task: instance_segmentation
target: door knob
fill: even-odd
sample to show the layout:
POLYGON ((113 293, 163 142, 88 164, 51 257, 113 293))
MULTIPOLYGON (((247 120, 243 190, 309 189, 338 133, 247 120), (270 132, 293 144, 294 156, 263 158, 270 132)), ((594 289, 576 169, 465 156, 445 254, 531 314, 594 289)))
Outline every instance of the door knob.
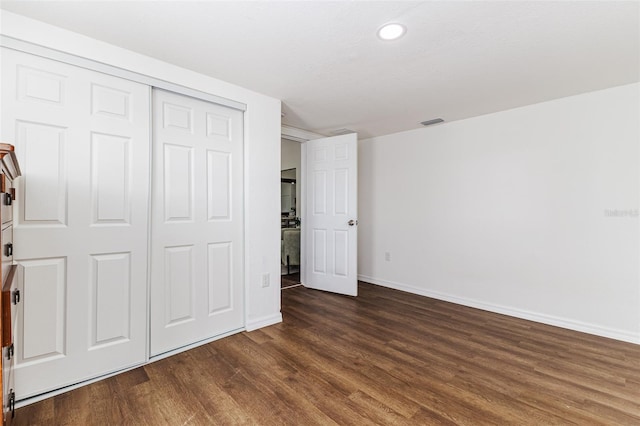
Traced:
POLYGON ((353 226, 358 224, 358 221, 356 220, 349 220, 348 224, 349 226, 353 226))

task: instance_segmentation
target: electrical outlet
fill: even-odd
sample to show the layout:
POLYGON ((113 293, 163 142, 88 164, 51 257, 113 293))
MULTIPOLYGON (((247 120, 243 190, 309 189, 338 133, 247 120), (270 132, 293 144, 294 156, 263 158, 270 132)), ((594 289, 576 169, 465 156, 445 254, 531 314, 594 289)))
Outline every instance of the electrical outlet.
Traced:
POLYGON ((269 287, 270 285, 270 274, 268 273, 266 273, 262 275, 262 287, 269 287))
POLYGON ((385 252, 385 261, 386 261, 390 262, 391 260, 391 253, 389 252, 385 252))

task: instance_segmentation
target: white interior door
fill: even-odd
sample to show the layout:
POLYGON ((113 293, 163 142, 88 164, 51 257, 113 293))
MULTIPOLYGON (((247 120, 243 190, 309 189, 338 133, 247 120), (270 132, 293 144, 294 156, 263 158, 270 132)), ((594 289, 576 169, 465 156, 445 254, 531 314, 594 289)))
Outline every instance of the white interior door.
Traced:
POLYGON ((18 332, 15 337, 16 355, 15 379, 17 398, 21 399, 146 361, 147 311, 147 274, 150 90, 148 86, 8 49, 2 47, 2 141, 14 143, 23 174, 17 181, 18 199, 15 205, 14 258, 19 264, 18 278, 22 299, 18 313, 18 332))
POLYGON ((240 329, 244 326, 243 229, 243 113, 237 110, 169 92, 153 89, 154 126, 153 157, 151 294, 151 356, 156 355, 218 335, 240 329))
POLYGON ((305 200, 302 224, 304 234, 303 251, 304 260, 303 269, 303 283, 306 287, 354 296, 357 296, 357 134, 348 134, 340 136, 310 140, 303 145, 303 175, 305 200))

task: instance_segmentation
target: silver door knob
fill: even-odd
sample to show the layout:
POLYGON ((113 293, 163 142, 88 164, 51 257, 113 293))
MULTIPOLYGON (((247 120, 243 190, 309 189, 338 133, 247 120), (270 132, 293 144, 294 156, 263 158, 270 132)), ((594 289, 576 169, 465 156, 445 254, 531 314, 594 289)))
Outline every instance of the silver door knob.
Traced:
POLYGON ((358 224, 358 221, 356 220, 349 220, 348 224, 349 226, 353 226, 358 224))

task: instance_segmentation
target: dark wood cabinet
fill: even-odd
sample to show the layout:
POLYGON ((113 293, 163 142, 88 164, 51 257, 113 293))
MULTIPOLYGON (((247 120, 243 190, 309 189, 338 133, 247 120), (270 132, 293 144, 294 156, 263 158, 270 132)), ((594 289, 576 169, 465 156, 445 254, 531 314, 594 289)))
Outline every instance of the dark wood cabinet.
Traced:
POLYGON ((21 296, 17 286, 17 266, 13 261, 13 206, 16 196, 14 181, 21 173, 14 150, 12 145, 0 143, 0 248, 1 252, 0 277, 0 336, 2 343, 1 373, 2 384, 3 425, 11 424, 15 410, 15 394, 13 369, 14 363, 14 337, 16 328, 17 312, 17 307, 20 302, 21 296))

